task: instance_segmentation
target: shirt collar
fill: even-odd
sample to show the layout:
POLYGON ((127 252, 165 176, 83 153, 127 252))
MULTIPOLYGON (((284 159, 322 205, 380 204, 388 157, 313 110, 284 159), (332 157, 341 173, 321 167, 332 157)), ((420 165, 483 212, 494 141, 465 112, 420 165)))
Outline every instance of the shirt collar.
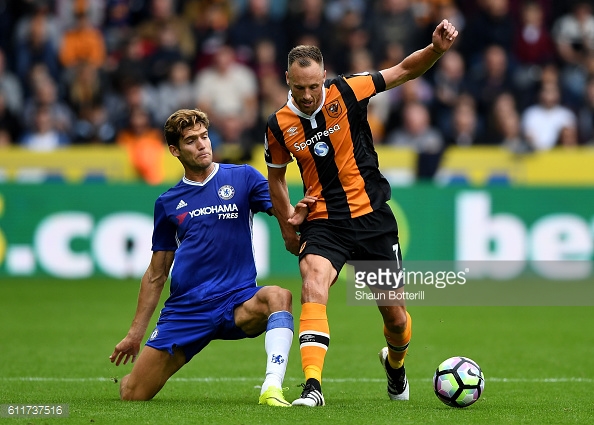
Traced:
POLYGON ((198 186, 202 186, 206 185, 209 181, 213 179, 219 169, 219 164, 215 162, 213 170, 211 172, 203 182, 199 182, 195 181, 189 179, 184 176, 183 178, 183 182, 187 184, 198 186))

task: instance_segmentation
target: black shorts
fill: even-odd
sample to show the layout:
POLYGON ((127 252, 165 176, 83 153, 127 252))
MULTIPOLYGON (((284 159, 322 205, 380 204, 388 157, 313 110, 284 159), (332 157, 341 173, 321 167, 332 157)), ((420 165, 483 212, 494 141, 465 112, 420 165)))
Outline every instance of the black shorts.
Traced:
POLYGON ((300 227, 301 235, 301 245, 299 255, 299 261, 307 254, 316 254, 328 259, 339 274, 346 261, 393 261, 397 260, 400 265, 402 260, 399 242, 397 223, 393 213, 388 204, 384 204, 381 208, 366 215, 351 219, 338 220, 318 219, 304 222, 300 227))

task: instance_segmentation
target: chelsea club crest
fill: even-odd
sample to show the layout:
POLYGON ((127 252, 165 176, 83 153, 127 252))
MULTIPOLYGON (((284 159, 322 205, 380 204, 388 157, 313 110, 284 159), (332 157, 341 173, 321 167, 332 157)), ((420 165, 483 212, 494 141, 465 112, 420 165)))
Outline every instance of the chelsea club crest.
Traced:
POLYGON ((218 191, 218 196, 223 200, 228 200, 232 198, 233 197, 235 193, 235 189, 230 185, 223 185, 225 186, 220 187, 218 191))

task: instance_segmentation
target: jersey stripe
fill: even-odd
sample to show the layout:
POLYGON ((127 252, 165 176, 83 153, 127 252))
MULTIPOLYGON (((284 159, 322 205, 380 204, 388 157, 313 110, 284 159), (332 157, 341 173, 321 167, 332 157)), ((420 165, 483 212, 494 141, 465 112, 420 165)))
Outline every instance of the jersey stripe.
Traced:
MULTIPOLYGON (((332 199, 331 203, 326 202, 326 218, 335 219, 350 218, 349 206, 347 196, 339 178, 339 170, 335 161, 335 149, 328 136, 321 136, 316 143, 309 144, 309 151, 313 160, 318 178, 317 185, 312 185, 313 189, 313 193, 317 193, 317 186, 319 185, 323 199, 325 200, 332 199), (316 146, 321 146, 325 144, 328 149, 327 155, 322 156, 315 153, 316 146)), ((313 129, 309 121, 304 118, 299 118, 305 131, 305 140, 315 137, 319 130, 326 128, 326 120, 323 113, 318 113, 316 116, 317 129, 313 129)))
POLYGON ((356 98, 354 93, 349 85, 342 79, 336 79, 335 83, 345 105, 346 109, 346 120, 349 124, 344 128, 348 133, 344 140, 341 151, 341 155, 336 161, 340 161, 339 168, 344 170, 341 176, 342 183, 349 196, 349 202, 351 213, 356 211, 356 215, 363 215, 372 212, 371 200, 366 190, 361 190, 361 188, 366 188, 367 183, 357 160, 357 154, 360 149, 355 138, 359 137, 359 129, 362 122, 366 124, 367 120, 360 120, 361 109, 356 98))
MULTIPOLYGON (((266 131, 265 137, 267 138, 267 145, 271 143, 278 143, 283 149, 282 154, 283 157, 281 161, 285 163, 280 165, 285 165, 293 161, 290 152, 287 148, 285 144, 285 139, 282 131, 279 124, 278 119, 276 115, 272 115, 268 121, 266 131)), ((265 154, 265 159, 268 164, 278 164, 275 160, 277 158, 272 158, 271 150, 266 145, 265 154)))
MULTIPOLYGON (((337 86, 343 97, 347 106, 347 117, 351 131, 351 139, 353 143, 354 160, 363 182, 365 193, 359 192, 359 198, 353 201, 367 204, 366 212, 370 212, 379 208, 390 196, 391 191, 388 183, 379 171, 379 163, 377 154, 374 148, 371 130, 367 119, 361 121, 361 112, 366 116, 368 100, 358 101, 355 94, 346 81, 341 79, 337 81, 337 86), (364 200, 364 194, 368 196, 364 200), (357 138, 355 141, 353 137, 357 138)), ((375 80, 373 85, 376 86, 375 80)))

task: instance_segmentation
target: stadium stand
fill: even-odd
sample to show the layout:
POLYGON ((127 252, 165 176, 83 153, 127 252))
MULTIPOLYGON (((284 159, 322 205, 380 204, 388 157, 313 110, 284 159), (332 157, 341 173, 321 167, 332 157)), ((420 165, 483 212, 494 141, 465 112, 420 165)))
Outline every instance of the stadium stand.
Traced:
MULTIPOLYGON (((232 46, 236 61, 254 74, 257 81, 256 117, 237 134, 224 125, 225 119, 215 119, 211 131, 216 160, 227 162, 252 162, 259 170, 265 170, 262 158, 263 121, 285 96, 284 73, 286 49, 297 43, 316 43, 324 50, 328 74, 347 74, 358 70, 362 63, 375 69, 391 65, 429 40, 434 23, 448 17, 462 32, 451 58, 445 59, 417 81, 408 83, 373 103, 374 134, 382 169, 393 185, 406 185, 417 181, 418 147, 384 146, 384 138, 403 129, 406 105, 412 102, 423 103, 430 113, 431 126, 442 134, 445 145, 433 181, 446 185, 593 184, 592 147, 594 135, 594 40, 588 39, 588 28, 594 28, 592 2, 576 0, 570 2, 494 0, 475 2, 447 0, 357 1, 315 0, 300 2, 261 0, 28 0, 0 3, 0 182, 110 182, 142 179, 125 149, 116 143, 116 137, 128 124, 129 115, 140 108, 150 117, 152 128, 160 129, 163 119, 177 107, 202 105, 197 77, 216 66, 215 59, 222 46, 232 46), (560 91, 559 105, 575 118, 566 120, 572 128, 560 128, 551 149, 539 151, 524 128, 523 113, 538 102, 538 91, 546 86, 560 91), (34 127, 37 110, 50 110, 53 119, 44 138, 34 127), (32 134, 50 152, 41 152, 25 147, 32 134), (570 31, 577 19, 583 21, 583 37, 570 31), (401 32, 397 22, 405 22, 410 31, 401 32), (460 129, 471 125, 472 135, 460 129)), ((169 183, 180 177, 172 158, 164 154, 162 177, 149 183, 169 183)))

